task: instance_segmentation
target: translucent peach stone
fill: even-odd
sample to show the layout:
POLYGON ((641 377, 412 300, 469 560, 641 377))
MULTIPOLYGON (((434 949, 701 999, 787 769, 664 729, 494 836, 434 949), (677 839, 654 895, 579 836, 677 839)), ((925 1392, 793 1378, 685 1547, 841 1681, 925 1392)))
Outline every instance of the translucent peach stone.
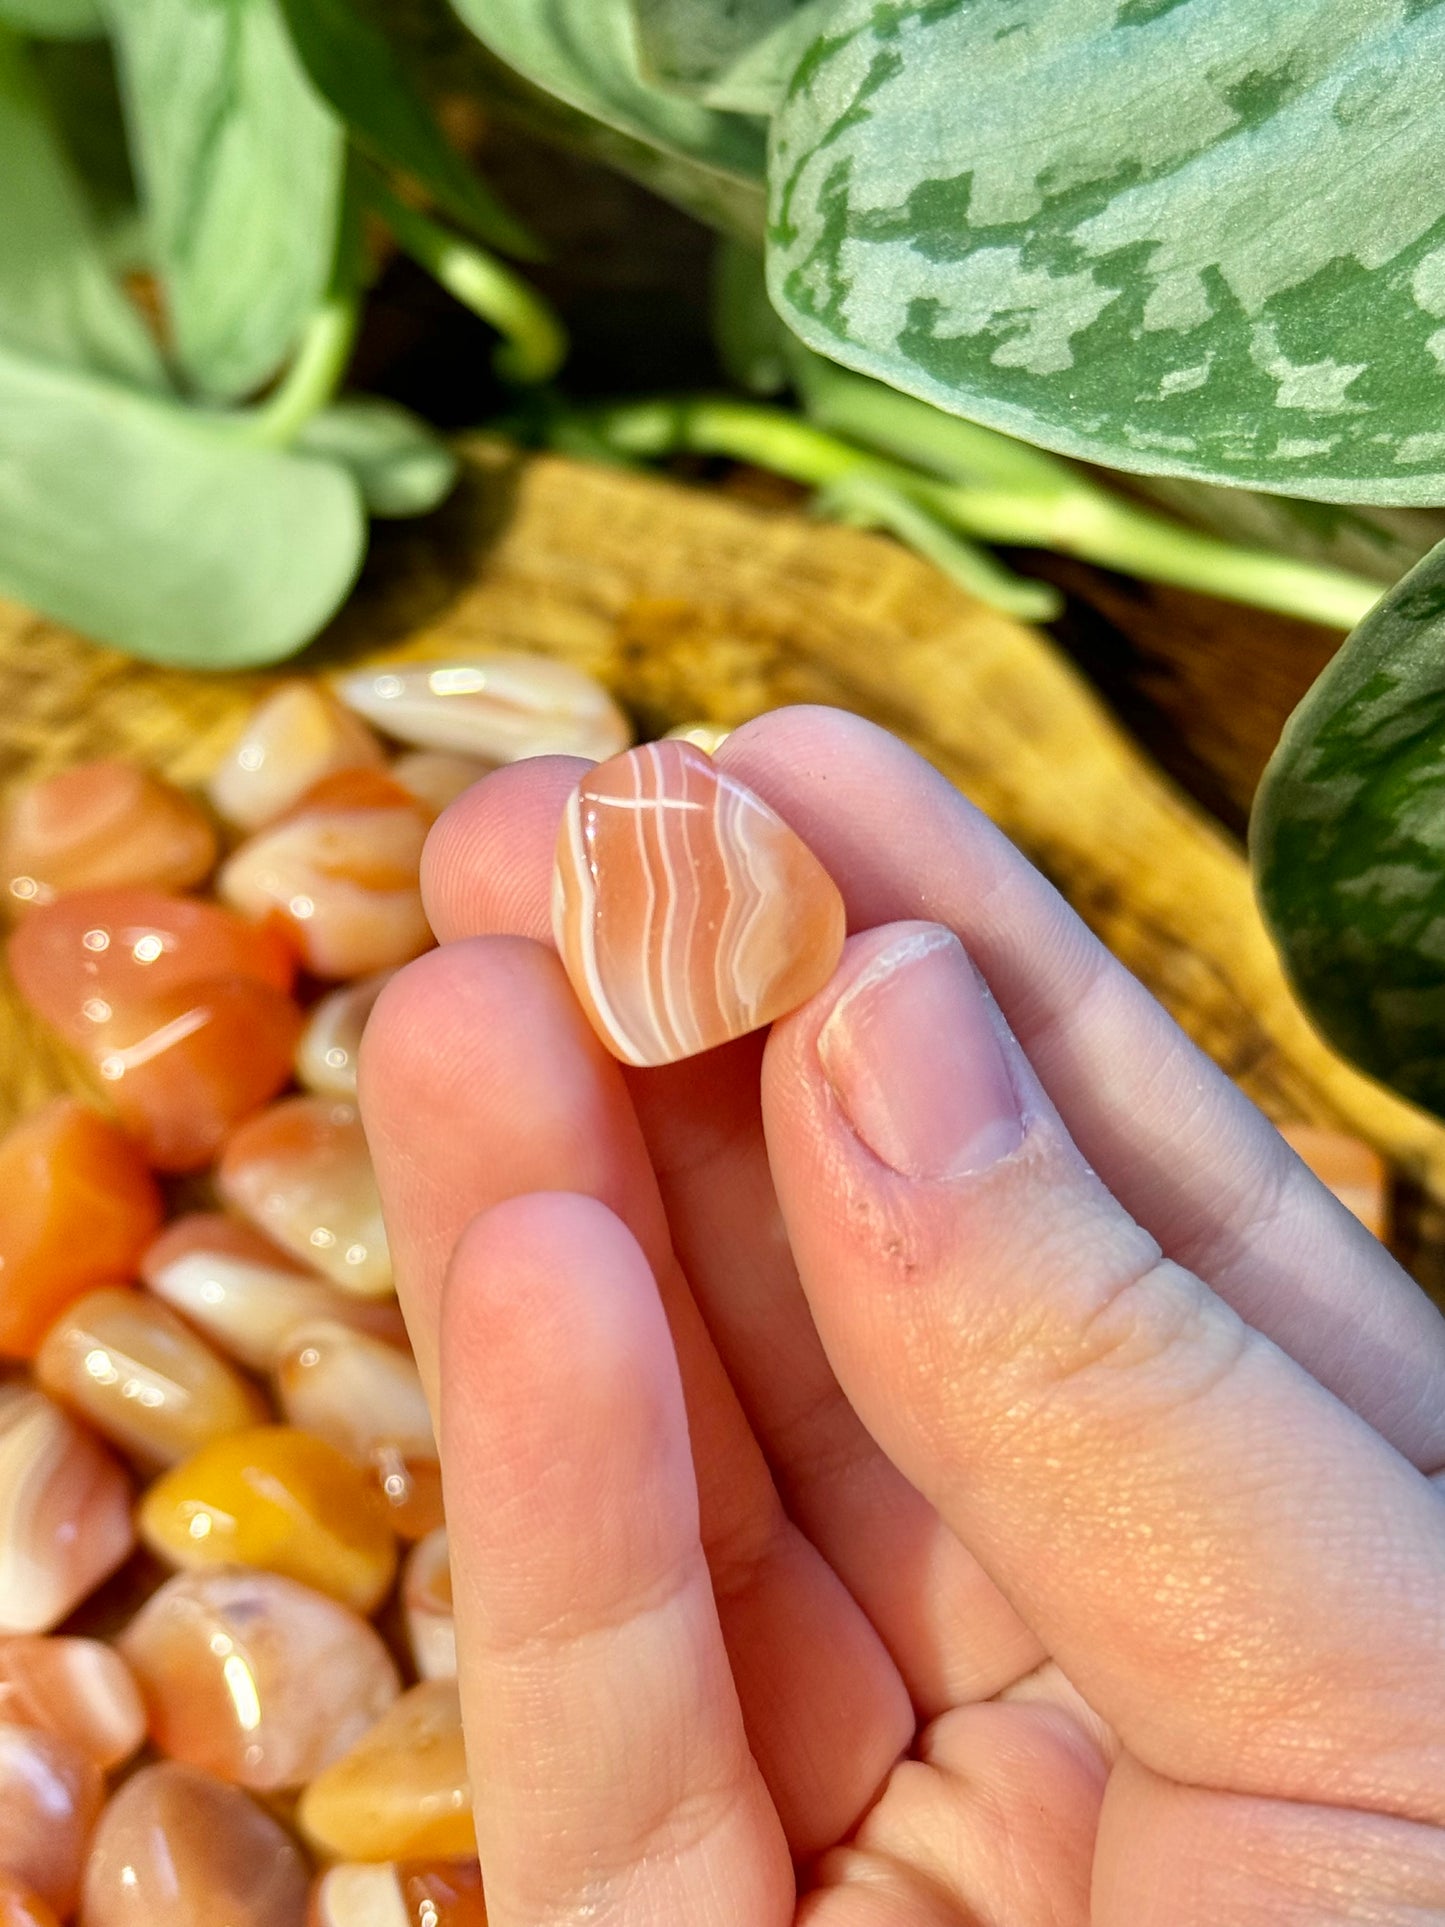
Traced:
POLYGON ((252 1227, 222 1213, 193 1213, 174 1220, 144 1253, 139 1270, 146 1284, 224 1352, 255 1371, 272 1371, 299 1328, 318 1322, 341 1324, 401 1348, 407 1344, 404 1321, 394 1300, 366 1300, 335 1290, 307 1266, 280 1249, 252 1227))
POLYGON ((327 978, 351 978, 398 966, 433 943, 420 895, 420 861, 432 815, 381 771, 343 772, 313 788, 292 813, 244 843, 223 866, 218 879, 218 893, 246 917, 277 922, 313 974, 327 978))
POLYGON ((0 1876, 0 1927, 59 1927, 55 1912, 36 1893, 0 1876))
POLYGON ((279 1401, 288 1420, 329 1441, 364 1468, 386 1508, 387 1523, 403 1538, 415 1538, 431 1530, 440 1518, 440 1467, 430 1417, 419 1374, 410 1353, 333 1321, 323 1321, 299 1328, 277 1364, 275 1382, 279 1401))
POLYGON ((145 1767, 116 1792, 102 1812, 85 1873, 80 1927, 304 1927, 308 1877, 300 1851, 281 1825, 236 1788, 186 1766, 165 1762, 145 1767))
POLYGON ((161 1751, 222 1778, 262 1791, 303 1785, 341 1757, 390 1707, 400 1689, 396 1670, 381 1640, 367 1622, 331 1598, 275 1573, 237 1568, 177 1574, 154 1594, 119 1637, 118 1645, 137 1677, 147 1705, 152 1737, 161 1751))
POLYGON ((394 779, 434 815, 439 815, 454 801, 472 787, 496 765, 490 762, 440 751, 415 750, 401 754, 389 767, 394 779))
POLYGON ((1387 1238, 1389 1230, 1389 1173, 1384 1160, 1372 1146, 1347 1134, 1325 1127, 1294 1124, 1280 1127, 1282 1135, 1312 1172, 1379 1240, 1387 1238))
POLYGON ((394 973, 388 969, 329 993, 313 1007, 296 1051, 296 1073, 301 1084, 319 1094, 352 1098, 356 1097, 358 1057, 362 1034, 379 995, 394 973))
POLYGON ((183 890, 207 877, 218 854, 215 834, 205 814, 179 789, 141 767, 120 761, 99 761, 78 765, 26 787, 14 799, 0 837, 0 875, 12 909, 22 910, 73 890, 120 884, 183 890))
POLYGON ((383 750, 369 728, 318 684, 297 679, 280 685, 252 711, 239 737, 211 779, 209 795, 220 816, 240 830, 253 831, 283 815, 316 782, 335 771, 383 764, 383 750))
POLYGON ((0 1874, 36 1895, 62 1917, 69 1915, 75 1907, 86 1848, 103 1800, 103 1778, 96 1764, 66 1739, 28 1726, 0 1723, 0 1874))
POLYGON ((125 1561, 134 1544, 130 1486, 123 1470, 102 1445, 40 1392, 18 1383, 0 1384, 0 1633, 41 1633, 53 1628, 125 1561))
POLYGON ((146 1730, 144 1709, 136 1683, 120 1654, 101 1640, 71 1637, 19 1636, 0 1640, 0 1721, 39 1728, 54 1733, 72 1744, 104 1770, 127 1760, 142 1745, 146 1730))
POLYGON ((418 1675, 423 1679, 455 1678, 457 1669, 452 1583, 445 1526, 432 1532, 411 1550, 403 1570, 402 1599, 409 1646, 418 1675))
POLYGON ((591 677, 565 663, 541 656, 498 651, 430 663, 402 663, 348 675, 337 684, 342 700, 394 738, 417 747, 449 751, 500 764, 539 754, 570 754, 598 760, 614 755, 634 739, 631 726, 606 691, 591 677))
POLYGON ((307 1786, 296 1814, 303 1834, 322 1852, 343 1859, 400 1860, 475 1856, 476 1844, 457 1690, 454 1681, 426 1681, 407 1691, 347 1753, 307 1786))
POLYGON ((363 1614, 372 1612, 387 1592, 396 1569, 396 1544, 380 1503, 361 1469, 333 1446, 293 1426, 260 1426, 215 1439, 156 1481, 145 1494, 138 1513, 140 1535, 154 1553, 173 1564, 194 1568, 236 1563, 276 1572, 323 1591, 363 1614))
POLYGON ((283 1100, 242 1125, 227 1142, 216 1174, 223 1199, 286 1250, 318 1269, 334 1284, 361 1297, 385 1297, 392 1290, 392 1269, 378 1190, 362 1126, 354 1106, 313 1096, 283 1100))
POLYGON ((76 892, 30 914, 9 941, 9 962, 21 995, 42 1020, 69 1042, 84 1049, 117 1014, 218 978, 244 977, 286 993, 295 975, 295 957, 276 933, 260 929, 216 905, 152 890, 117 889, 76 892))
POLYGON ((49 1325, 67 1304, 101 1281, 131 1274, 160 1223, 161 1198, 135 1146, 122 1132, 92 1111, 72 1100, 59 1100, 26 1118, 0 1141, 0 1356, 31 1357, 49 1325))
POLYGON ((795 1008, 825 984, 838 962, 845 934, 844 906, 837 888, 803 841, 764 803, 689 743, 666 741, 641 746, 587 773, 567 804, 558 844, 553 896, 553 934, 572 985, 604 1043, 626 1064, 654 1065, 677 1061, 752 1031, 795 1008))
POLYGON ((329 1868, 315 1883, 306 1927, 488 1927, 479 1864, 472 1860, 395 1863, 342 1863, 329 1868))
POLYGON ((50 1329, 36 1357, 35 1372, 43 1387, 148 1470, 172 1464, 215 1437, 260 1423, 268 1415, 262 1396, 171 1311, 146 1292, 109 1286, 90 1293, 70 1305, 50 1329))

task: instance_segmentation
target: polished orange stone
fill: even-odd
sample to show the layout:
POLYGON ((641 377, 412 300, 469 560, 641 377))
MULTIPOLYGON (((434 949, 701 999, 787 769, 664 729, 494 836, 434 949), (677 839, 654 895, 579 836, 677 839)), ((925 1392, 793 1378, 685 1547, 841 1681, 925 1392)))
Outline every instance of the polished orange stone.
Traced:
POLYGON ((296 1815, 303 1834, 319 1851, 341 1859, 402 1860, 474 1856, 476 1843, 456 1682, 437 1680, 422 1683, 404 1693, 367 1734, 306 1788, 296 1815))
POLYGON ((90 1433, 36 1389, 15 1382, 0 1384, 0 1633, 41 1633, 51 1630, 122 1564, 134 1546, 130 1484, 119 1464, 90 1433))
POLYGON ((60 1927, 54 1911, 33 1891, 0 1876, 0 1927, 60 1927))
POLYGON ((1374 1147, 1346 1133, 1319 1126, 1292 1124, 1279 1127, 1282 1135, 1312 1172, 1378 1239, 1385 1240, 1390 1230, 1390 1184, 1387 1164, 1374 1147))
POLYGON ((403 1572, 402 1599, 409 1646, 418 1675, 421 1679, 455 1678, 457 1669, 453 1597, 446 1528, 442 1525, 416 1544, 408 1556, 403 1572))
POLYGON ((156 1481, 145 1494, 137 1519, 142 1539, 160 1558, 188 1568, 237 1563, 277 1572, 328 1593, 363 1614, 373 1611, 389 1589, 396 1567, 396 1544, 382 1508, 361 1469, 327 1442, 290 1426, 259 1426, 215 1439, 156 1481))
POLYGON ((268 1414, 262 1396, 166 1306, 149 1294, 119 1286, 95 1290, 68 1306, 48 1332, 35 1359, 36 1377, 46 1390, 148 1470, 174 1463, 215 1437, 259 1424, 268 1414))
POLYGON ((395 972, 383 971, 342 987, 323 997, 311 1010, 296 1053, 296 1070, 299 1081, 316 1094, 356 1098, 360 1041, 376 1001, 395 972))
POLYGON ((318 684, 300 679, 283 683, 258 705, 212 778, 208 791, 215 808, 228 822, 242 830, 253 831, 283 815, 318 780, 334 772, 352 767, 381 766, 384 752, 371 730, 318 684))
POLYGON ((308 1262, 343 1290, 365 1297, 387 1296, 392 1288, 391 1262, 376 1181, 360 1120, 353 1105, 309 1095, 281 1101, 242 1125, 227 1142, 216 1174, 223 1199, 286 1250, 308 1262))
POLYGON ((70 1742, 57 1735, 28 1726, 0 1723, 0 1874, 33 1893, 64 1918, 72 1912, 77 1899, 85 1852, 103 1800, 103 1778, 97 1765, 70 1742))
POLYGON ((116 1792, 101 1815, 85 1872, 81 1927, 304 1927, 308 1878, 300 1851, 281 1825, 236 1788, 186 1766, 165 1762, 145 1767, 116 1792))
POLYGON ((540 754, 569 754, 598 760, 614 755, 634 739, 631 726, 606 691, 594 679, 563 661, 518 652, 490 651, 444 661, 406 662, 359 671, 342 678, 337 687, 344 701, 392 737, 415 746, 463 754, 498 764, 540 754))
POLYGON ((558 840, 553 901, 554 935, 572 986, 603 1042, 625 1063, 654 1066, 694 1055, 758 1028, 798 1006, 825 985, 841 957, 846 918, 839 890, 806 845, 770 808, 690 743, 666 741, 641 746, 587 773, 569 801, 558 840))
POLYGON ((98 1030, 129 1009, 218 978, 245 977, 283 993, 290 990, 295 972, 295 957, 275 931, 262 930, 217 905, 151 890, 116 889, 78 891, 28 915, 10 940, 8 958, 19 990, 32 1009, 63 1038, 84 1050, 93 1042, 98 1030))
POLYGON ((260 1792, 296 1786, 312 1780, 370 1730, 398 1695, 397 1669, 372 1626, 334 1599, 272 1572, 232 1567, 177 1574, 154 1594, 120 1635, 118 1644, 141 1685, 155 1745, 174 1758, 260 1792))
POLYGON ((174 1220, 144 1253, 140 1268, 145 1284, 229 1355, 255 1371, 273 1371, 298 1329, 319 1322, 344 1325, 397 1347, 406 1347, 406 1330, 394 1299, 364 1299, 335 1290, 312 1269, 278 1247, 251 1226, 221 1213, 193 1213, 174 1220))
POLYGON ((400 755, 391 765, 391 773, 394 779, 434 815, 439 815, 494 767, 490 762, 440 751, 416 750, 400 755))
POLYGON ((19 1636, 0 1639, 0 1721, 39 1728, 59 1735, 104 1769, 118 1765, 137 1751, 146 1736, 145 1712, 136 1683, 121 1655, 105 1642, 89 1638, 49 1636, 19 1636))
POLYGON ((153 1168, 176 1173, 201 1169, 212 1161, 232 1128, 275 1096, 290 1080, 295 1049, 305 1023, 301 1011, 289 996, 253 979, 233 976, 210 979, 124 1006, 106 1023, 97 1025, 87 1052, 123 1125, 134 1136, 153 1168))
POLYGON ((23 1120, 0 1141, 0 1356, 30 1358, 50 1324, 65 1306, 100 1281, 131 1275, 161 1222, 161 1198, 135 1146, 121 1131, 91 1110, 71 1100, 59 1100, 23 1120))
POLYGON ((76 889, 130 885, 182 890, 205 879, 216 861, 217 840, 209 819, 185 793, 149 771, 123 761, 98 761, 78 765, 27 786, 15 797, 0 836, 0 879, 12 909, 20 911, 76 889))
POLYGON ((474 1860, 461 1861, 342 1863, 331 1867, 315 1881, 306 1927, 488 1927, 479 1864, 474 1860))
POLYGON ((327 978, 353 978, 400 965, 430 946, 432 939, 420 895, 420 861, 432 814, 380 770, 344 771, 314 786, 289 814, 242 845, 224 864, 217 883, 221 897, 246 916, 279 926, 313 974, 327 978))

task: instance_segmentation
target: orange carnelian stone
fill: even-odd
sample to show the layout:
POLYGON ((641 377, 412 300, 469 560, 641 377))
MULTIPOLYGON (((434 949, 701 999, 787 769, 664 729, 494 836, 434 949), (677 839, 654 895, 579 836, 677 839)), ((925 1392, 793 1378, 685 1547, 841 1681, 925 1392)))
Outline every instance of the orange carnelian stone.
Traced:
POLYGON ((248 977, 231 976, 209 979, 125 1006, 107 1024, 97 1025, 88 1052, 119 1115, 155 1168, 169 1172, 192 1171, 210 1164, 233 1127, 273 1098, 290 1079, 295 1050, 305 1022, 299 1007, 284 993, 248 977))
POLYGON ((0 878, 12 910, 49 903, 61 894, 86 888, 130 885, 182 890, 203 880, 216 862, 217 840, 209 819, 188 796, 163 779, 128 762, 105 760, 78 765, 28 786, 17 795, 0 836, 0 878))
POLYGON ((148 889, 78 891, 32 913, 10 940, 9 961, 20 992, 36 1014, 71 1043, 86 1047, 100 1028, 144 1000, 160 998, 205 980, 237 975, 288 993, 295 974, 295 958, 275 932, 260 930, 217 905, 148 889))
POLYGON ((50 1324, 69 1303, 100 1283, 132 1275, 162 1220, 161 1198, 136 1148, 120 1130, 79 1103, 63 1099, 26 1118, 0 1142, 0 1355, 31 1358, 50 1324))

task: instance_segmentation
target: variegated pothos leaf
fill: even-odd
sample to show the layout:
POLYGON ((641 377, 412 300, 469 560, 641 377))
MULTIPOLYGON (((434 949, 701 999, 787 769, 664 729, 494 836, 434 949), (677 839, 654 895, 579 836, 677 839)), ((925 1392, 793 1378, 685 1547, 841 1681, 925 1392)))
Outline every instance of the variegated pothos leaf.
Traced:
POLYGON ((1387 594, 1346 642, 1293 715, 1260 785, 1251 826, 1251 849, 1260 901, 1295 988, 1321 1031, 1361 1068, 1445 1116, 1445 547, 1443 543, 1387 594))
POLYGON ((841 0, 796 71, 772 130, 769 283, 786 318, 812 347, 938 405, 1067 453, 1123 468, 1246 485, 1329 500, 1417 503, 1445 500, 1445 0, 841 0))

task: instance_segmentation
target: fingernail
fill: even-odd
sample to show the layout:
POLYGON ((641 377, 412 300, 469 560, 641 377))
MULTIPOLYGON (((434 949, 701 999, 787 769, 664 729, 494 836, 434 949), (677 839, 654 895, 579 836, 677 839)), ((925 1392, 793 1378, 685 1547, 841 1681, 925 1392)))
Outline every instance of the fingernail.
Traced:
POLYGON ((930 927, 911 930, 879 953, 844 992, 819 1033, 818 1048, 826 1079, 855 1133, 887 1167, 914 1179, 940 1180, 982 1171, 1017 1148, 1024 1132, 1006 1060, 987 1010, 985 993, 961 944, 949 931, 930 927))

